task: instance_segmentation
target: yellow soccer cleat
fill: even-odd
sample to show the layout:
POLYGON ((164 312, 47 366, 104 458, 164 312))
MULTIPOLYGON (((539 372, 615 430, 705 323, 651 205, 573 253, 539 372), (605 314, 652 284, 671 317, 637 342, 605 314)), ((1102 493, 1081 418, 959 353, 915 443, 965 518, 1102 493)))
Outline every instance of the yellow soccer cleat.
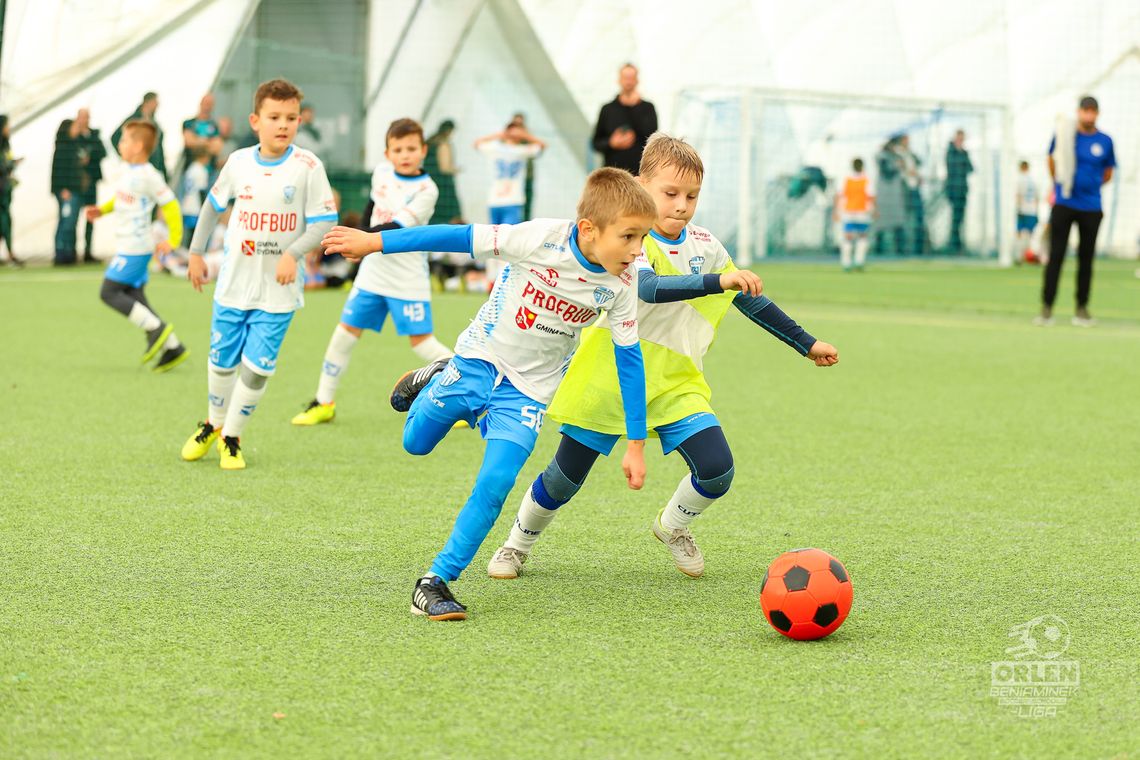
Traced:
POLYGON ((245 461, 241 452, 239 438, 226 436, 218 439, 218 449, 220 456, 220 467, 224 470, 240 470, 246 467, 245 461))
POLYGON ((332 421, 335 417, 335 401, 327 404, 322 404, 314 399, 302 412, 293 417, 291 421, 293 425, 302 426, 312 426, 332 421))
POLYGON ((203 458, 219 434, 219 430, 215 429, 208 421, 200 423, 198 429, 185 443, 181 451, 181 457, 186 461, 195 461, 203 458))
POLYGON ((176 348, 164 351, 152 371, 159 373, 165 373, 182 363, 189 357, 190 351, 184 346, 179 346, 176 348))
POLYGON ((160 324, 160 326, 152 330, 147 333, 147 348, 141 359, 141 363, 145 364, 151 361, 156 356, 163 347, 166 341, 173 332, 173 326, 170 324, 160 324))

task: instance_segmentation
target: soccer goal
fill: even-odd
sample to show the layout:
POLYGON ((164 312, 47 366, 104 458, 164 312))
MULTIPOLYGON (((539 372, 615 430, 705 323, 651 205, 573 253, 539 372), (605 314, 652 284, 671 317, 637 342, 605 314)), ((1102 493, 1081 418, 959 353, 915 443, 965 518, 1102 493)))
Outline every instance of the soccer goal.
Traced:
POLYGON ((715 230, 739 263, 750 263, 754 257, 781 256, 806 258, 833 256, 837 250, 837 227, 831 220, 837 184, 850 173, 853 159, 861 157, 879 192, 879 216, 871 231, 871 252, 886 256, 950 253, 973 257, 1007 256, 1014 225, 1013 192, 1015 167, 1009 111, 999 104, 925 101, 918 99, 747 88, 685 90, 679 95, 674 113, 674 132, 692 142, 705 158, 706 176, 697 222, 715 230), (974 169, 968 176, 960 245, 954 245, 951 230, 955 207, 962 208, 960 182, 947 182, 947 149, 957 130, 965 131, 965 146, 974 169), (908 137, 905 152, 897 144, 900 135, 908 137), (897 173, 900 164, 910 171, 897 173))

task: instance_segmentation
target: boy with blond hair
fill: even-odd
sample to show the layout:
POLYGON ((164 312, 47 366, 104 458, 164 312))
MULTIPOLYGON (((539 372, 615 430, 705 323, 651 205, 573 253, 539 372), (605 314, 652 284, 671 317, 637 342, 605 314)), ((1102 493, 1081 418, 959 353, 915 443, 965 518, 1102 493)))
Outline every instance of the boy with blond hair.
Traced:
MULTIPOLYGON (((682 141, 659 132, 650 137, 641 159, 639 179, 656 203, 656 219, 637 261, 640 335, 647 376, 647 425, 660 440, 664 454, 677 450, 690 467, 670 500, 651 523, 651 533, 667 547, 678 570, 693 578, 704 573, 704 559, 688 528, 695 518, 729 490, 734 474, 733 456, 710 403, 711 391, 702 373, 702 361, 728 308, 735 307, 750 320, 822 367, 838 362, 837 349, 812 337, 762 294, 762 281, 751 271, 737 270, 723 246, 707 230, 689 223, 696 210, 704 169, 697 151, 682 141)), ((601 349, 614 326, 612 320, 588 329, 550 408, 550 416, 562 423, 562 439, 553 460, 526 492, 510 535, 487 566, 491 578, 515 579, 538 538, 564 504, 578 492, 599 455, 608 455, 620 436, 620 401, 615 391, 615 366, 601 349)))
POLYGON ((165 322, 152 309, 143 290, 148 280, 149 264, 154 251, 163 257, 182 242, 182 219, 178 201, 160 174, 148 161, 157 140, 157 129, 152 122, 136 120, 125 123, 117 148, 127 166, 114 183, 114 196, 101 205, 88 207, 85 212, 88 222, 114 212, 116 224, 117 250, 106 271, 100 294, 103 301, 145 332, 147 348, 141 358, 144 364, 159 356, 153 371, 164 373, 186 360, 189 353, 174 334, 173 326, 165 322), (168 238, 156 244, 151 232, 151 219, 155 206, 159 207, 167 226, 168 238))
POLYGON ((656 213, 652 199, 630 174, 617 169, 599 169, 588 176, 574 220, 542 219, 515 225, 434 226, 370 233, 337 226, 325 239, 326 250, 355 260, 376 252, 387 254, 414 251, 466 251, 475 258, 507 262, 488 299, 458 341, 454 357, 405 374, 392 390, 391 406, 408 414, 403 437, 404 449, 414 455, 428 455, 458 421, 479 428, 487 444, 472 493, 460 511, 448 541, 413 589, 412 612, 436 620, 462 620, 467 612, 447 587, 469 564, 496 520, 521 468, 533 450, 548 405, 576 348, 581 331, 604 314, 613 328, 608 334, 619 398, 619 420, 630 443, 622 465, 630 488, 639 489, 644 482, 645 374, 638 341, 637 274, 632 266, 656 213))
POLYGON ((262 83, 255 93, 250 125, 260 143, 231 153, 203 205, 190 248, 188 278, 199 292, 208 275, 204 255, 218 217, 232 200, 234 205, 227 231, 225 256, 215 285, 208 373, 208 416, 181 448, 184 461, 200 460, 217 440, 222 470, 237 470, 246 467, 239 443, 244 427, 264 393, 269 377, 274 373, 283 339, 296 309, 303 305, 303 281, 297 274, 299 260, 316 246, 337 219, 336 203, 322 163, 313 153, 292 144, 297 130, 302 93, 287 80, 277 79, 262 83))

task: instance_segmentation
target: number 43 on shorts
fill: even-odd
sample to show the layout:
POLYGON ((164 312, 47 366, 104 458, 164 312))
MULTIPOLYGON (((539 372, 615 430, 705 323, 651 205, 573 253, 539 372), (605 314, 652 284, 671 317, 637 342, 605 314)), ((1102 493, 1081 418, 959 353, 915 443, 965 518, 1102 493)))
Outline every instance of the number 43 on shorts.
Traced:
POLYGON ((537 433, 541 429, 546 412, 544 407, 532 405, 521 407, 520 411, 522 424, 526 427, 532 429, 537 433))
POLYGON ((414 303, 407 303, 403 305, 403 316, 410 322, 422 322, 425 318, 425 308, 423 302, 416 302, 414 303))

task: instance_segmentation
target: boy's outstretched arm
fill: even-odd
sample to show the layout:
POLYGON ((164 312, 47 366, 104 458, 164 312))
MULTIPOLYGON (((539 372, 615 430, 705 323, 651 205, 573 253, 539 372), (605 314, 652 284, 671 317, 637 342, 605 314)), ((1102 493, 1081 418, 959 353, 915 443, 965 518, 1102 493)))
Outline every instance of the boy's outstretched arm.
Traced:
POLYGON ((473 225, 428 225, 417 227, 395 229, 382 232, 369 232, 342 226, 333 227, 324 237, 322 244, 328 254, 339 254, 351 261, 359 261, 368 255, 375 253, 389 254, 426 251, 439 252, 458 252, 473 253, 473 225))
POLYGON ((796 350, 802 355, 814 361, 817 366, 831 366, 839 362, 838 353, 834 346, 817 340, 786 314, 766 296, 753 296, 742 292, 734 298, 733 305, 753 322, 796 350))
POLYGON ((649 303, 664 303, 680 301, 723 293, 728 290, 735 290, 755 296, 761 295, 763 285, 762 280, 750 270, 737 270, 720 274, 670 275, 658 275, 650 268, 640 268, 638 275, 638 295, 640 300, 649 303))

